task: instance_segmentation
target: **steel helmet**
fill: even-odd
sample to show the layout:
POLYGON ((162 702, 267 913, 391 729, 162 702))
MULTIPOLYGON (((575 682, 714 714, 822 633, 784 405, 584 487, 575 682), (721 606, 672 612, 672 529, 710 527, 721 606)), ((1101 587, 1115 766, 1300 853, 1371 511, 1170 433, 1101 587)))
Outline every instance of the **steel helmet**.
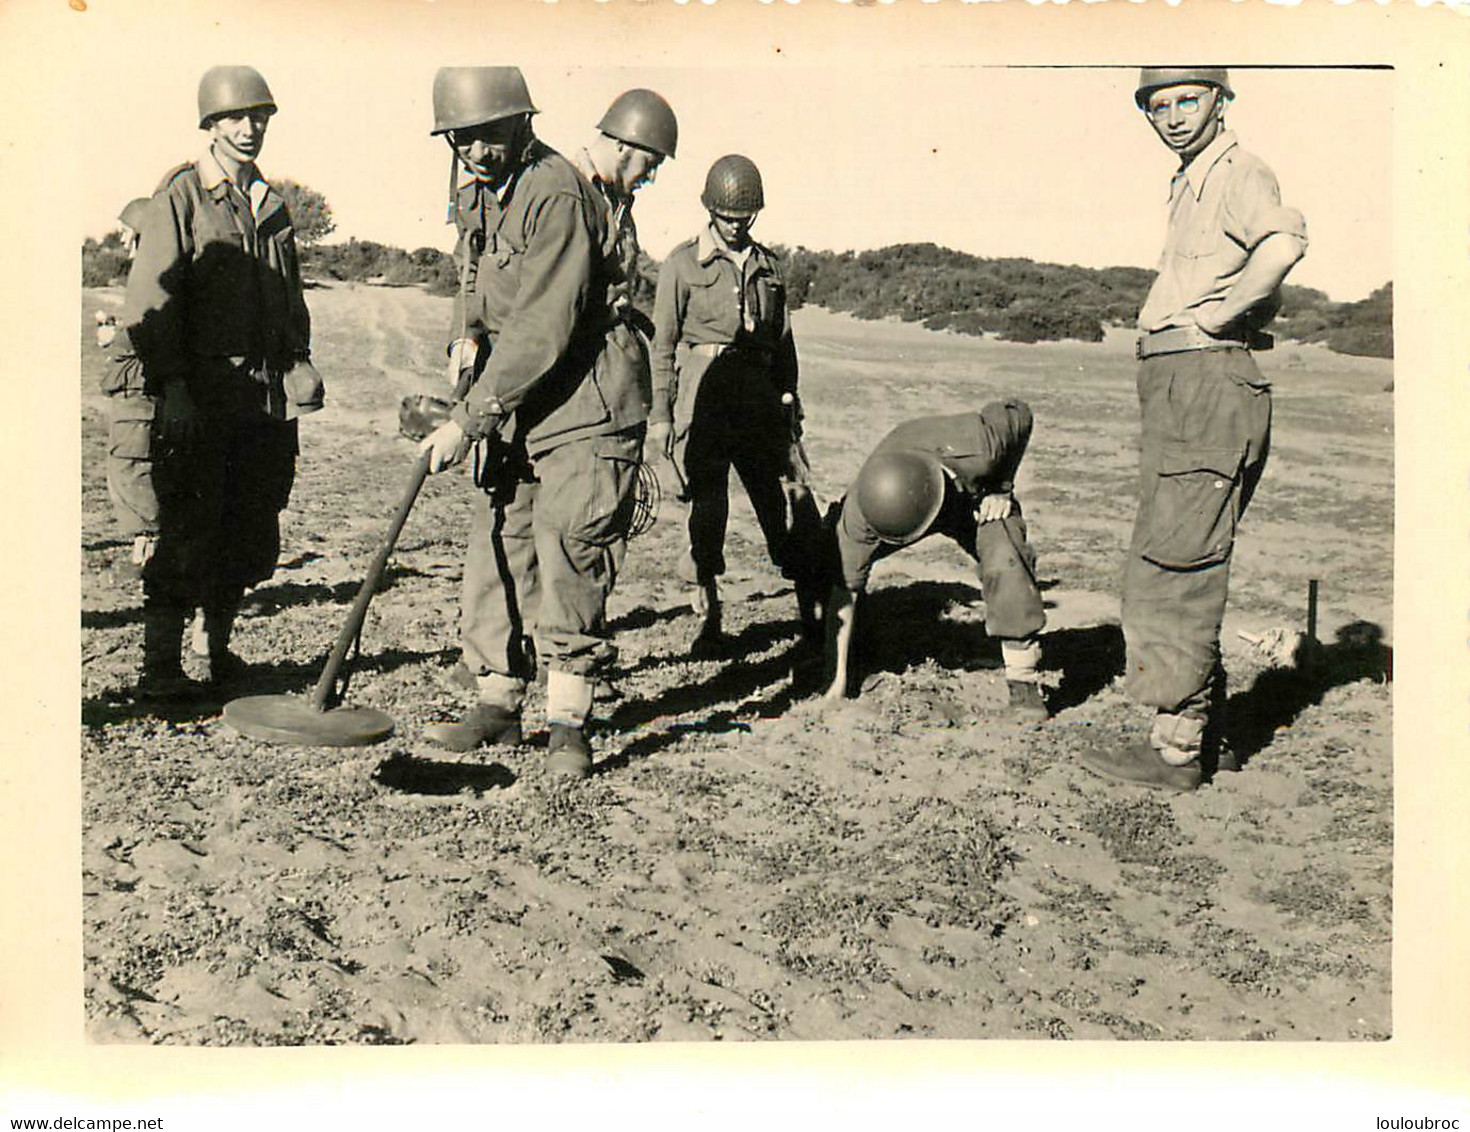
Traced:
POLYGON ((1227 99, 1233 99, 1234 93, 1229 84, 1228 71, 1223 67, 1143 67, 1140 72, 1139 83, 1135 93, 1135 101, 1140 109, 1147 109, 1148 101, 1154 91, 1171 86, 1185 84, 1195 84, 1212 86, 1220 90, 1227 99))
POLYGON ((210 68, 201 78, 198 91, 199 128, 206 128, 213 117, 255 109, 266 109, 273 114, 278 107, 262 74, 252 67, 240 65, 218 65, 210 68))
POLYGON ((864 464, 854 486, 854 496, 861 511, 874 531, 886 542, 902 545, 914 540, 928 528, 940 511, 945 495, 944 473, 936 456, 915 450, 897 449, 874 453, 864 464))
POLYGON ((671 158, 675 156, 678 134, 678 128, 676 116, 666 100, 654 91, 643 89, 634 89, 623 93, 612 103, 596 127, 600 132, 614 138, 671 158))
POLYGON ((708 210, 722 214, 752 216, 764 207, 763 188, 760 172, 752 160, 741 155, 734 154, 721 157, 712 165, 708 173, 701 201, 708 210))
POLYGON ((148 206, 151 198, 139 197, 129 202, 119 214, 118 219, 120 223, 135 233, 141 233, 148 206))
POLYGON ((512 66, 478 66, 474 67, 442 67, 435 74, 432 97, 434 120, 432 135, 444 134, 450 130, 495 122, 515 115, 538 113, 537 108, 532 104, 525 80, 519 68, 512 66))

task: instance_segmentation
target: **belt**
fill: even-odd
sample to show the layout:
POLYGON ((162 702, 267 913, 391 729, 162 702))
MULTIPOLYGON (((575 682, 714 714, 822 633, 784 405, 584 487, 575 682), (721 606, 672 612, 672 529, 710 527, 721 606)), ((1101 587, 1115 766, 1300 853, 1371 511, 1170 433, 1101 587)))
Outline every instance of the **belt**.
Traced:
POLYGON ((690 346, 690 352, 713 359, 726 354, 747 355, 756 357, 763 361, 769 362, 774 356, 774 351, 768 347, 744 344, 726 343, 699 343, 690 346))
POLYGON ((1271 349, 1275 342, 1270 334, 1257 331, 1247 331, 1242 337, 1213 337, 1197 326, 1183 326, 1148 332, 1136 341, 1136 356, 1140 359, 1158 355, 1202 350, 1239 349, 1261 351, 1271 349))

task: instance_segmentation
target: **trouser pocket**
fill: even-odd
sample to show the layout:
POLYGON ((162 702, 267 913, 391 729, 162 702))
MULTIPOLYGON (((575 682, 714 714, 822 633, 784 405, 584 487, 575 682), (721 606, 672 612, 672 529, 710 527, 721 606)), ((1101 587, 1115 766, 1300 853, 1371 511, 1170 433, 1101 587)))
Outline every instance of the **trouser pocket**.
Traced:
POLYGON ((606 547, 626 537, 634 509, 637 465, 641 454, 642 428, 572 443, 546 454, 537 461, 538 479, 542 482, 537 507, 540 523, 577 541, 606 547))
POLYGON ((1228 559, 1232 550, 1239 510, 1239 482, 1245 452, 1239 448, 1203 447, 1177 444, 1165 444, 1157 455, 1157 474, 1151 486, 1152 497, 1145 501, 1146 513, 1139 552, 1142 558, 1164 568, 1186 570, 1218 564, 1228 559))

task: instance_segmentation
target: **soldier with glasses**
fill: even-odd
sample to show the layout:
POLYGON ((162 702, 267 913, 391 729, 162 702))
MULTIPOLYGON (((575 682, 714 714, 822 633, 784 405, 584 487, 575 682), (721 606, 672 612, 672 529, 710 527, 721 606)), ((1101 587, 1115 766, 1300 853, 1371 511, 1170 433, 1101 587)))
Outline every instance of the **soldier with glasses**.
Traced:
POLYGON ((535 137, 529 119, 537 112, 518 67, 442 67, 433 87, 434 132, 451 145, 462 279, 449 353, 450 370, 464 394, 447 421, 422 441, 434 474, 460 462, 474 449, 483 497, 476 501, 463 580, 460 634, 463 662, 475 678, 475 701, 460 720, 427 728, 427 737, 455 750, 522 741, 524 696, 540 662, 547 669, 548 773, 577 779, 592 773, 592 751, 586 733, 596 677, 608 654, 603 615, 632 515, 649 398, 644 346, 618 309, 626 284, 605 197, 570 163, 535 137))
POLYGON ((1142 70, 1134 101, 1179 164, 1171 184, 1167 234, 1156 279, 1139 314, 1138 380, 1142 425, 1140 500, 1124 575, 1122 607, 1128 695, 1157 710, 1148 741, 1085 752, 1082 763, 1100 774, 1168 791, 1192 791, 1213 769, 1237 769, 1222 741, 1225 680, 1219 640, 1236 529, 1264 470, 1270 436, 1271 396, 1251 354, 1273 344, 1265 329, 1280 307, 1280 286, 1307 248, 1306 225, 1300 211, 1283 205, 1275 175, 1259 158, 1241 148, 1224 119, 1234 94, 1225 67, 1149 67, 1142 70))

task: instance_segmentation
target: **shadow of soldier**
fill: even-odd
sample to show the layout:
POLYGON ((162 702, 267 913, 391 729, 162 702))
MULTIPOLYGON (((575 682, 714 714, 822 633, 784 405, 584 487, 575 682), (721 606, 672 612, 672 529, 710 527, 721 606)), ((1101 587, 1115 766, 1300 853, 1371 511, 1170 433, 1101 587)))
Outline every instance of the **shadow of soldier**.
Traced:
POLYGON ((1043 632, 1041 639, 1043 650, 1043 670, 1060 672, 1060 682, 1046 697, 1053 713, 1082 704, 1107 687, 1125 671, 1125 643, 1121 627, 1116 622, 1097 625, 1043 632))
POLYGON ((371 776, 373 781, 385 788, 399 792, 425 796, 453 796, 467 791, 477 795, 489 790, 507 788, 516 782, 516 777, 509 767, 497 762, 485 764, 445 762, 415 758, 401 752, 396 752, 376 766, 371 776))
POLYGON ((858 608, 853 642, 854 684, 877 672, 899 673, 930 660, 948 671, 967 672, 999 669, 1002 664, 999 642, 987 636, 982 617, 962 621, 946 615, 954 608, 972 609, 982 605, 980 588, 962 583, 922 581, 901 585, 890 585, 865 593, 858 608))
POLYGON ((1338 629, 1332 642, 1301 653, 1295 667, 1269 669, 1261 673, 1248 689, 1228 697, 1225 735, 1235 756, 1242 765, 1270 744, 1277 730, 1293 722, 1305 709, 1320 702, 1329 690, 1366 679, 1384 683, 1392 681, 1392 648, 1383 642, 1383 629, 1376 623, 1356 620, 1338 629))

